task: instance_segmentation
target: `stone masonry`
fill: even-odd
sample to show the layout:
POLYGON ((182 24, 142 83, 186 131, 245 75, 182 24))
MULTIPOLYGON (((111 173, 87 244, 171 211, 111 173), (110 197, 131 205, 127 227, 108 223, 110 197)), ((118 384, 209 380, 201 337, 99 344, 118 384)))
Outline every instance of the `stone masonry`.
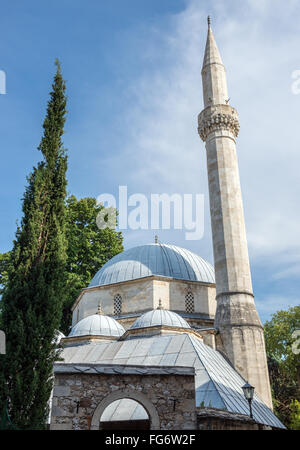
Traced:
POLYGON ((195 404, 194 368, 180 367, 173 368, 167 367, 150 367, 146 369, 140 366, 119 366, 83 365, 77 364, 76 366, 59 364, 54 367, 55 381, 52 406, 51 429, 78 430, 99 429, 101 416, 107 406, 114 401, 123 398, 130 398, 139 402, 146 410, 150 418, 150 429, 172 430, 176 429, 181 430, 196 429, 197 423, 195 404))
POLYGON ((139 315, 147 311, 157 308, 161 299, 163 308, 185 314, 185 297, 188 292, 192 292, 194 297, 195 313, 191 319, 187 313, 184 317, 192 326, 201 327, 213 326, 216 308, 216 293, 214 284, 172 279, 167 277, 151 276, 140 279, 89 288, 85 289, 84 288, 72 308, 73 314, 72 327, 81 319, 97 312, 99 301, 101 301, 102 310, 104 314, 112 316, 116 319, 127 329, 133 324, 139 315), (118 317, 114 313, 114 297, 119 294, 122 298, 122 312, 118 317))

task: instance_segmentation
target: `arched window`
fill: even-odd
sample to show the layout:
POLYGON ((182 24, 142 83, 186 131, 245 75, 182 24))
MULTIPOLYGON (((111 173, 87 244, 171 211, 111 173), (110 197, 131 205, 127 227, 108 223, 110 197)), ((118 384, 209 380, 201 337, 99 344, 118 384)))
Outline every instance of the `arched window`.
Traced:
POLYGON ((122 311, 122 298, 120 294, 117 294, 114 298, 114 314, 116 315, 120 315, 122 311))
POLYGON ((187 313, 194 313, 194 297, 192 292, 188 292, 185 297, 185 308, 187 313))

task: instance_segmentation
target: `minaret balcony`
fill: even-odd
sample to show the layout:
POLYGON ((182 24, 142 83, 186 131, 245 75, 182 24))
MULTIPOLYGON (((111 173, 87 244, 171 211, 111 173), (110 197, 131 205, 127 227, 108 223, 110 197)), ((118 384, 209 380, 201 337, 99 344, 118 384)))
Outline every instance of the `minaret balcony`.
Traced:
POLYGON ((239 130, 240 126, 238 118, 238 114, 235 108, 227 104, 218 104, 206 107, 198 116, 198 132, 202 140, 205 141, 210 133, 219 130, 226 130, 231 132, 235 138, 237 137, 239 130))

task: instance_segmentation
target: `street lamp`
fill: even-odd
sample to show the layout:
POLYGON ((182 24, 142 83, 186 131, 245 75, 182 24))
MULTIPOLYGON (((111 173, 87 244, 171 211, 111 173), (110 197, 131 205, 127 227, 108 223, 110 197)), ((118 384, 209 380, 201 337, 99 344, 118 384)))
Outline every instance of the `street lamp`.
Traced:
POLYGON ((247 382, 242 388, 244 393, 244 395, 249 404, 250 414, 250 418, 254 419, 253 418, 252 410, 252 406, 251 404, 253 399, 254 393, 255 388, 252 386, 247 382))

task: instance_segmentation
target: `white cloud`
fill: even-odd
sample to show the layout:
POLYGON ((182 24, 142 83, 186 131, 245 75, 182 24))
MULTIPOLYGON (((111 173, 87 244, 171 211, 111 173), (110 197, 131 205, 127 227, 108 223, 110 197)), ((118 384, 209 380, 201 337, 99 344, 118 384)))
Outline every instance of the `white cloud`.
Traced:
MULTIPOLYGON (((212 15, 214 32, 227 70, 231 102, 240 111, 241 130, 238 146, 238 151, 249 243, 252 258, 283 253, 295 247, 300 247, 300 234, 298 230, 300 210, 297 206, 300 193, 299 173, 300 153, 298 149, 298 138, 295 134, 298 124, 300 98, 291 94, 291 70, 297 68, 300 36, 292 32, 291 21, 296 23, 300 17, 300 10, 296 2, 289 0, 283 6, 270 1, 248 2, 245 15, 237 2, 213 2, 212 15), (272 23, 267 22, 272 17, 272 23)), ((206 37, 206 17, 208 8, 198 1, 188 1, 186 10, 172 17, 167 32, 160 30, 159 40, 155 29, 156 39, 141 43, 150 59, 154 53, 156 64, 129 87, 127 94, 131 101, 122 114, 127 131, 127 141, 122 143, 122 150, 117 156, 119 167, 126 167, 128 183, 139 192, 203 192, 207 195, 207 183, 204 145, 197 136, 197 115, 202 108, 201 66, 206 37), (158 41, 161 45, 161 50, 157 46, 158 41)), ((205 238, 209 240, 210 234, 206 233, 205 238)), ((116 159, 111 163, 116 168, 116 159)), ((202 245, 211 245, 205 241, 202 245)))
MULTIPOLYGON (((107 165, 107 170, 113 174, 116 184, 126 181, 131 192, 154 193, 159 192, 204 193, 207 199, 205 220, 206 230, 204 237, 200 242, 185 242, 184 233, 176 234, 176 244, 181 245, 212 259, 207 186, 206 161, 204 146, 197 134, 197 115, 202 109, 201 67, 207 32, 206 18, 208 13, 212 15, 212 26, 227 72, 231 104, 236 107, 240 115, 241 129, 237 147, 248 237, 252 268, 265 266, 266 279, 289 277, 298 273, 300 249, 300 210, 299 206, 300 190, 299 176, 300 158, 298 130, 299 122, 300 96, 293 95, 291 90, 292 72, 300 67, 299 57, 300 39, 298 28, 300 17, 300 2, 287 0, 283 3, 269 0, 249 0, 245 2, 215 0, 208 5, 198 0, 186 1, 186 9, 179 14, 170 17, 166 29, 160 28, 159 24, 142 34, 148 38, 136 39, 136 53, 145 55, 145 61, 154 61, 153 65, 147 63, 147 70, 129 84, 122 99, 123 106, 118 123, 122 140, 107 165)), ((156 231, 136 233, 128 231, 125 235, 129 246, 151 240, 156 231)), ((263 312, 273 311, 286 303, 284 296, 276 296, 258 303, 263 312)), ((175 235, 173 231, 161 233, 165 240, 171 242, 175 235)))
POLYGON ((292 307, 296 306, 300 304, 300 297, 279 296, 273 295, 268 295, 261 298, 256 298, 255 301, 258 312, 263 323, 267 320, 271 320, 271 316, 275 311, 282 310, 286 310, 292 307))
POLYGON ((285 269, 277 271, 274 275, 273 278, 276 279, 295 278, 300 278, 300 265, 299 263, 295 265, 293 265, 285 269))

